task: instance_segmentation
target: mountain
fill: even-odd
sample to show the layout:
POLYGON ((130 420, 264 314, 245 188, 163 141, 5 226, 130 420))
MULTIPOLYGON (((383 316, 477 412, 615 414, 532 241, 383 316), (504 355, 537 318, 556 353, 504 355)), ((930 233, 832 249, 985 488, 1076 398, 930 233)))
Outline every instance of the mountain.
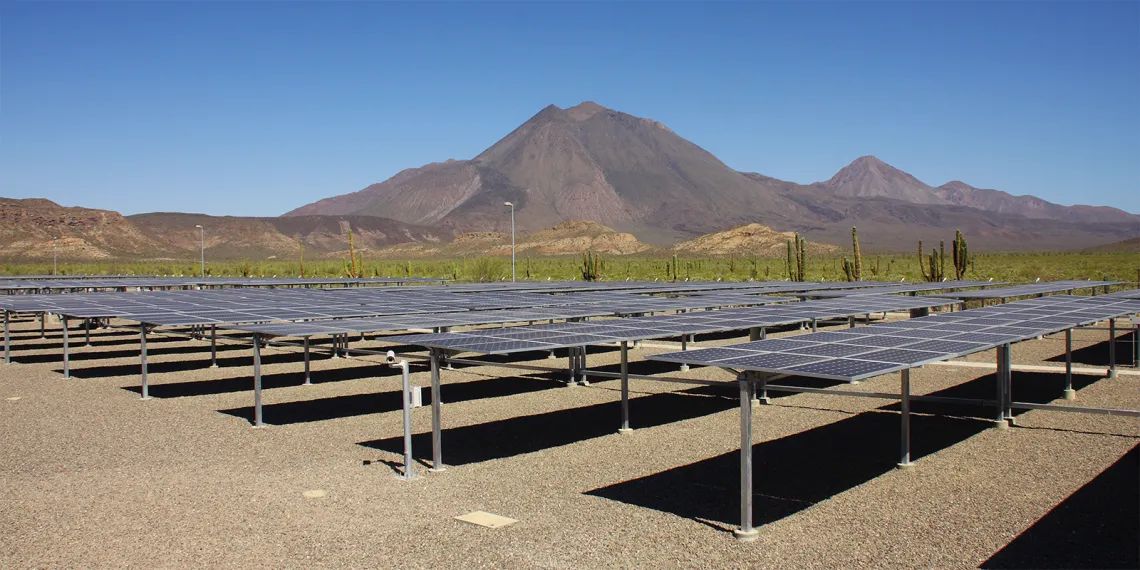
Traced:
POLYGON ((934 189, 909 174, 891 166, 872 156, 862 156, 843 168, 827 181, 820 184, 836 196, 863 198, 889 198, 917 204, 946 204, 946 200, 935 193, 934 189))
POLYGON ((687 236, 759 220, 789 223, 803 216, 799 204, 780 195, 759 191, 754 181, 723 164, 716 157, 668 129, 665 125, 586 102, 565 110, 551 104, 472 160, 451 160, 401 172, 389 179, 351 194, 329 198, 289 211, 285 216, 307 215, 380 214, 412 223, 441 225, 464 230, 503 231, 510 224, 502 203, 509 201, 516 205, 519 227, 534 230, 568 220, 588 220, 634 231, 668 230, 687 236))
POLYGON ((199 254, 201 237, 196 225, 203 225, 207 257, 215 259, 266 258, 275 256, 292 258, 298 254, 300 240, 304 240, 306 255, 316 257, 347 249, 349 228, 353 231, 356 246, 364 251, 377 250, 408 242, 429 244, 450 242, 455 235, 447 229, 411 225, 384 218, 368 216, 266 218, 233 217, 178 213, 151 213, 125 217, 114 211, 62 206, 48 200, 0 198, 0 255, 19 259, 51 258, 53 243, 60 259, 192 259, 199 254))
POLYGON ((1038 219, 1060 220, 1078 223, 1129 223, 1140 224, 1140 217, 1116 208, 1100 206, 1061 206, 1030 195, 1016 196, 997 190, 976 188, 960 181, 952 181, 933 189, 936 195, 950 204, 965 206, 993 212, 1004 213, 1038 219))
POLYGON ((804 185, 754 173, 738 172, 659 122, 608 109, 591 101, 564 110, 551 104, 473 159, 441 162, 410 169, 357 192, 323 199, 286 213, 285 217, 308 215, 340 215, 383 216, 407 222, 463 232, 508 232, 510 219, 503 202, 514 203, 519 230, 533 231, 569 220, 588 220, 634 234, 642 242, 666 246, 701 235, 757 222, 776 231, 800 231, 815 239, 844 244, 851 225, 858 225, 865 244, 882 249, 910 249, 912 242, 960 229, 973 237, 970 244, 983 249, 1068 249, 1095 246, 1140 234, 1140 217, 1113 208, 1056 206, 1037 199, 974 189, 956 182, 936 189, 873 156, 860 157, 826 181, 804 185), (1023 197, 1046 206, 1022 206, 1023 197), (1054 223, 1040 225, 1041 217, 1054 223), (1009 198, 997 200, 990 193, 1009 198))
MULTIPOLYGON (((518 257, 562 255, 579 255, 588 250, 609 255, 623 255, 646 252, 654 248, 639 241, 632 234, 619 232, 591 221, 567 221, 550 228, 516 235, 516 252, 518 257)), ((405 243, 385 248, 376 252, 379 257, 398 259, 430 257, 463 258, 482 255, 494 255, 509 256, 511 251, 510 235, 502 232, 487 231, 459 234, 449 243, 405 243)))

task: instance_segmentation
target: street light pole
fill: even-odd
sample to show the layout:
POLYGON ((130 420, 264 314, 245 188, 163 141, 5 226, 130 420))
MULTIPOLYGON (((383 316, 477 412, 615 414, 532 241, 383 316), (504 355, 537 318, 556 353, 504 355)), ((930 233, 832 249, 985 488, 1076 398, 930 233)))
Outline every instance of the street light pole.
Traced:
POLYGON ((201 225, 194 226, 200 230, 200 236, 201 258, 201 276, 204 280, 205 274, 204 247, 204 227, 201 225))
POLYGON ((512 202, 505 202, 504 205, 510 207, 511 217, 511 260, 512 282, 516 282, 516 271, 515 266, 516 266, 515 243, 515 209, 512 202))

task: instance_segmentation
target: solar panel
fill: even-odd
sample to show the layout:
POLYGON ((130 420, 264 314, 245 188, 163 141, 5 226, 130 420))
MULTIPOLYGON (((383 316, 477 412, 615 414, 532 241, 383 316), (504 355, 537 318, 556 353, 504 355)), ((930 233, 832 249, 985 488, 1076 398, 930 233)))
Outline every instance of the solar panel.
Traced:
POLYGON ((786 351, 790 353, 817 356, 840 357, 849 356, 872 351, 876 348, 852 344, 827 343, 786 351))
POLYGON ((807 348, 819 344, 817 343, 785 338, 778 339, 768 339, 739 344, 732 347, 742 348, 740 349, 770 352, 777 352, 807 348))
POLYGON ((869 347, 873 347, 888 348, 912 344, 920 341, 917 339, 886 335, 869 336, 862 337, 848 341, 841 341, 842 343, 869 347))
POLYGON ((660 357, 655 357, 655 359, 674 362, 711 362, 756 354, 755 351, 742 350, 734 348, 706 348, 704 349, 692 350, 673 353, 660 357))
POLYGON ((787 372, 809 376, 841 380, 856 380, 884 374, 902 369, 905 366, 889 363, 844 359, 832 359, 789 368, 787 372))
POLYGON ((883 362, 887 362, 901 364, 913 364, 943 359, 947 356, 943 353, 912 350, 905 348, 892 348, 883 350, 860 354, 857 359, 883 362))
POLYGON ((967 354, 985 348, 986 344, 969 342, 942 340, 929 340, 907 345, 905 349, 912 350, 925 351, 956 355, 961 354, 967 354))
POLYGON ((819 360, 818 357, 786 353, 763 353, 719 361, 717 365, 732 367, 742 367, 754 369, 774 369, 785 368, 819 360))

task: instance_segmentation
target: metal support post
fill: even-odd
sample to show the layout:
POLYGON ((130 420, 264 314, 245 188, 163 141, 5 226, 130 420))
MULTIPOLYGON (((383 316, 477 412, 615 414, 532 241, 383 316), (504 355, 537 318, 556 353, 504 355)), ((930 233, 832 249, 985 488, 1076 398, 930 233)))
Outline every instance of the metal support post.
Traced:
POLYGON ((1066 382, 1064 392, 1064 399, 1069 400, 1075 400, 1076 393, 1072 385, 1072 329, 1065 329, 1065 378, 1066 382))
POLYGON ((1005 393, 1004 416, 1010 426, 1015 425, 1012 413, 1012 344, 1006 344, 999 348, 1003 351, 1003 359, 1005 386, 1004 395, 1005 393))
POLYGON ((403 414, 404 458, 404 467, 402 479, 406 480, 411 480, 415 478, 413 470, 413 462, 411 420, 411 392, 409 376, 409 369, 407 360, 401 360, 397 363, 390 364, 401 368, 402 376, 402 393, 403 403, 402 408, 403 414))
POLYGON ((770 404, 770 399, 767 394, 767 385, 768 375, 761 373, 749 373, 756 385, 753 391, 754 403, 761 404, 770 404))
POLYGON ((590 386, 587 376, 587 345, 580 346, 579 359, 579 365, 580 383, 584 386, 590 386))
POLYGON ((853 316, 849 316, 848 321, 849 319, 849 328, 855 328, 856 324, 855 323, 855 316, 851 315, 853 316))
POLYGON ((995 349, 996 355, 996 367, 995 376, 996 392, 995 405, 997 409, 995 424, 995 428, 1002 429, 1009 428, 1005 418, 1005 380, 1004 382, 1005 367, 1003 362, 1004 356, 1004 352, 1000 346, 995 349))
POLYGON ((433 459, 432 466, 429 470, 435 472, 440 472, 445 470, 442 458, 442 453, 440 395, 440 387, 439 353, 438 349, 431 349, 430 354, 431 385, 432 401, 432 431, 433 459))
POLYGON ((632 432, 629 423, 629 389, 628 366, 628 341, 621 341, 621 362, 620 366, 621 380, 621 407, 622 421, 621 426, 618 430, 620 434, 628 434, 632 432))
POLYGON ((310 372, 310 338, 306 336, 303 340, 304 368, 304 385, 311 385, 310 372))
POLYGON ((577 386, 577 359, 576 361, 577 353, 577 347, 568 347, 568 378, 567 387, 577 386))
POLYGON ((69 347, 68 328, 68 324, 66 316, 61 315, 62 330, 63 336, 63 373, 65 378, 70 378, 69 361, 69 347))
POLYGON ((1109 379, 1117 378, 1116 353, 1115 349, 1116 347, 1115 318, 1109 318, 1109 368, 1107 376, 1109 379))
POLYGON ((752 408, 753 384, 750 378, 740 374, 738 378, 740 405, 740 446, 740 527, 733 532, 737 539, 743 541, 752 541, 758 538, 759 533, 753 526, 753 477, 752 454, 752 420, 751 416, 752 408))
POLYGON ((40 339, 45 338, 45 321, 46 313, 41 312, 39 316, 40 326, 40 339))
POLYGON ((216 347, 216 325, 211 324, 211 335, 210 339, 211 343, 211 361, 210 368, 217 368, 216 347))
POLYGON ((262 404, 262 383, 261 372, 260 335, 255 333, 252 338, 253 344, 254 389, 254 427, 263 427, 262 404))
POLYGON ((85 346, 89 347, 91 346, 90 335, 90 319, 84 319, 85 344, 85 346))
POLYGON ((4 363, 7 364, 11 363, 10 356, 10 318, 8 310, 4 310, 4 363))
POLYGON ((897 465, 897 468, 902 469, 910 468, 914 465, 910 460, 910 369, 903 369, 901 373, 901 438, 900 461, 897 465))
MULTIPOLYGON (((681 351, 688 351, 688 341, 689 335, 683 334, 681 336, 681 351)), ((690 367, 687 363, 682 363, 679 368, 681 372, 689 371, 690 367)))
POLYGON ((813 318, 811 321, 810 326, 811 330, 813 333, 817 332, 817 320, 813 318))
POLYGON ((149 400, 148 374, 147 353, 147 332, 145 324, 140 323, 140 362, 141 384, 141 400, 149 400))

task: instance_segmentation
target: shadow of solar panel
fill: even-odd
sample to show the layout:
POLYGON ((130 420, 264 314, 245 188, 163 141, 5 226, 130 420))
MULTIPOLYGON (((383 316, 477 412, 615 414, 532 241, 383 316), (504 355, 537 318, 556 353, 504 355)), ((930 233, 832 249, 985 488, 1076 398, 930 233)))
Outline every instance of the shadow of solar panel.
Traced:
POLYGON ((907 348, 892 348, 884 350, 861 354, 857 358, 863 360, 901 364, 906 364, 912 366, 934 361, 946 359, 948 355, 936 352, 920 351, 907 348))
POLYGON ((727 359, 760 354, 758 351, 752 351, 729 348, 718 347, 686 351, 684 351, 648 356, 649 359, 673 362, 694 363, 709 363, 727 359))
POLYGON ((849 356, 878 350, 874 347, 870 347, 852 344, 834 343, 828 343, 799 349, 795 349, 785 352, 789 353, 816 356, 839 357, 849 356))
MULTIPOLYGON (((739 349, 769 352, 781 352, 785 351, 805 348, 821 344, 807 341, 780 338, 782 339, 768 339, 732 345, 730 347, 739 349)), ((803 335, 809 337, 814 335, 803 335)))
POLYGON ((717 362, 717 366, 724 366, 764 370, 782 370, 792 366, 820 360, 818 357, 786 353, 767 353, 723 360, 717 362))
POLYGON ((815 377, 852 381, 880 375, 906 368, 907 366, 890 363, 843 359, 839 358, 792 367, 787 371, 792 373, 815 377))

